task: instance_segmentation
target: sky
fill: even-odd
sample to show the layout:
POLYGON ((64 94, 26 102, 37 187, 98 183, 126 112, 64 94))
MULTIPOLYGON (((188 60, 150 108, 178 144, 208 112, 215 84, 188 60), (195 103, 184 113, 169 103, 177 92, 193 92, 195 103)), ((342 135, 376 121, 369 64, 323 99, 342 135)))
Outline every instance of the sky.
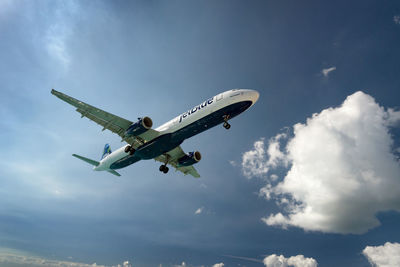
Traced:
POLYGON ((400 3, 396 1, 235 1, 18 1, 5 0, 0 2, 0 143, 3 152, 0 163, 0 266, 123 266, 398 266, 400 251, 400 110, 400 3), (196 179, 171 170, 166 176, 158 171, 159 164, 151 160, 139 162, 119 171, 123 176, 115 177, 106 172, 93 172, 91 166, 72 157, 73 152, 96 160, 101 157, 104 144, 108 142, 113 150, 122 146, 120 138, 78 114, 73 108, 50 94, 52 88, 131 121, 143 116, 151 117, 156 127, 210 97, 234 88, 251 88, 261 93, 258 102, 247 111, 230 121, 232 127, 228 132, 220 125, 185 141, 181 147, 186 151, 199 150, 203 159, 195 166, 202 178, 196 179))

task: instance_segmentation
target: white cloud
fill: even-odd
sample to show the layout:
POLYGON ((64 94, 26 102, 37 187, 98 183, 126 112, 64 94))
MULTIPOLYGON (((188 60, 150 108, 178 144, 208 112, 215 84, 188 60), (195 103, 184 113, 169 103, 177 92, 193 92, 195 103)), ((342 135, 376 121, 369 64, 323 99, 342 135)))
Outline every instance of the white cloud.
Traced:
POLYGON ((270 167, 274 168, 281 164, 282 164, 287 167, 288 162, 287 158, 284 153, 280 150, 280 145, 279 140, 287 138, 287 134, 281 133, 274 137, 269 140, 269 144, 267 152, 269 159, 268 157, 267 165, 270 167))
POLYGON ((254 149, 249 151, 245 152, 242 157, 242 170, 244 175, 248 178, 250 178, 254 176, 261 176, 267 173, 269 169, 268 165, 267 164, 265 147, 264 143, 264 139, 262 138, 254 143, 254 149))
POLYGON ((271 181, 275 181, 278 180, 279 176, 278 178, 278 175, 274 174, 271 174, 270 177, 271 181))
POLYGON ((264 137, 254 143, 254 149, 249 151, 245 152, 242 157, 242 170, 244 175, 248 178, 255 176, 259 176, 261 177, 267 173, 271 168, 276 167, 281 164, 286 166, 288 162, 284 154, 280 149, 280 140, 286 138, 286 134, 282 133, 270 139, 268 144, 268 148, 266 148, 264 142, 264 137))
POLYGON ((326 77, 328 77, 329 73, 336 70, 336 68, 334 65, 333 67, 327 68, 322 70, 321 73, 326 77))
POLYGON ((288 258, 286 258, 282 255, 279 256, 275 254, 272 254, 264 258, 263 262, 266 267, 286 267, 290 266, 299 267, 316 267, 317 263, 315 259, 311 258, 306 258, 302 255, 293 256, 288 258))
POLYGON ((10 254, 5 254, 1 253, 0 256, 0 263, 1 265, 6 264, 16 264, 27 265, 35 267, 47 266, 72 267, 88 267, 92 266, 105 267, 104 265, 97 265, 96 263, 90 264, 80 263, 76 262, 64 261, 51 260, 33 256, 20 255, 10 254))
POLYGON ((179 265, 174 265, 174 267, 186 267, 187 266, 185 262, 181 262, 183 263, 179 265))
MULTIPOLYGON (((305 124, 297 123, 294 127, 294 137, 289 140, 285 149, 284 156, 291 166, 283 180, 273 186, 269 181, 266 186, 260 190, 260 194, 269 199, 274 196, 283 211, 261 219, 267 224, 284 227, 295 226, 307 230, 338 233, 363 233, 381 224, 375 215, 379 212, 391 210, 400 211, 400 165, 392 151, 393 141, 388 129, 400 121, 400 112, 392 110, 387 111, 378 105, 372 97, 361 92, 357 92, 348 97, 340 107, 327 109, 309 118, 305 124)), ((268 166, 269 159, 260 157, 257 166, 268 166)), ((257 175, 257 172, 247 172, 247 174, 257 175)), ((285 162, 282 158, 281 165, 285 162)))
POLYGON ((204 207, 202 207, 198 208, 195 212, 195 215, 201 214, 203 211, 204 207))
POLYGON ((372 266, 383 267, 391 267, 400 266, 400 243, 393 243, 387 242, 382 246, 367 246, 363 251, 364 256, 368 259, 372 266))
POLYGON ((224 267, 225 266, 224 263, 217 263, 212 266, 213 267, 224 267))
POLYGON ((395 15, 393 18, 393 20, 395 24, 399 24, 400 26, 400 15, 395 15))

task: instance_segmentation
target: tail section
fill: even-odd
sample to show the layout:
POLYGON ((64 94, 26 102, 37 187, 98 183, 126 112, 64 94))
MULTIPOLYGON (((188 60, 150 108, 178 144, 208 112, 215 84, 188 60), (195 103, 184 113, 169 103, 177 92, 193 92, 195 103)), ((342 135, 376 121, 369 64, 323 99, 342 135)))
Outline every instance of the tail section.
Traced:
MULTIPOLYGON (((90 164, 96 167, 99 166, 100 162, 93 160, 90 159, 76 154, 72 154, 72 156, 73 156, 90 164)), ((118 176, 122 176, 119 173, 114 170, 110 169, 107 169, 109 170, 105 170, 112 174, 118 176)), ((107 153, 104 153, 103 156, 104 158, 104 155, 107 153)), ((111 154, 111 151, 110 152, 111 154)))
POLYGON ((103 152, 101 159, 105 158, 106 156, 112 153, 111 148, 109 144, 105 144, 103 152))

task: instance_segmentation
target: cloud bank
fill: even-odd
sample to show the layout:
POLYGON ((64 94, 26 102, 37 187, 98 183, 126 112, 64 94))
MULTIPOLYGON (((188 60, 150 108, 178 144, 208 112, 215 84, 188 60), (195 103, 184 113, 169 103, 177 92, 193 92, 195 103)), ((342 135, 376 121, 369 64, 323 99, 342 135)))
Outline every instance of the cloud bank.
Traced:
POLYGON ((264 258, 263 262, 266 267, 286 267, 290 266, 299 267, 315 267, 317 266, 317 262, 315 259, 311 258, 306 258, 302 255, 293 256, 288 258, 286 258, 282 255, 279 256, 275 254, 273 254, 264 258))
POLYGON ((391 210, 400 211, 400 166, 390 131, 391 127, 398 125, 400 118, 400 112, 379 106, 372 97, 362 92, 356 92, 346 98, 341 106, 324 110, 307 119, 305 124, 299 123, 293 126, 293 137, 289 138, 285 135, 280 134, 270 140, 268 148, 264 147, 264 138, 255 142, 254 149, 243 154, 242 162, 243 172, 246 177, 265 175, 276 166, 291 165, 283 180, 275 182, 267 178, 267 184, 259 192, 268 199, 274 197, 282 211, 261 219, 268 225, 285 227, 296 226, 306 230, 348 234, 348 233, 361 234, 379 225, 379 221, 376 217, 376 213, 391 210), (282 152, 275 142, 283 138, 287 139, 286 149, 282 152))
POLYGON ((373 267, 374 266, 381 267, 385 267, 400 266, 400 244, 398 243, 393 243, 387 242, 382 246, 367 246, 363 251, 364 256, 366 257, 373 267))
MULTIPOLYGON (((0 266, 10 266, 8 265, 16 266, 21 266, 44 267, 54 266, 63 267, 90 267, 94 266, 99 267, 107 267, 104 265, 97 265, 96 263, 90 264, 68 261, 63 261, 48 259, 45 258, 17 253, 4 252, 0 252, 0 266)), ((121 266, 121 264, 110 266, 111 267, 132 267, 129 261, 125 261, 121 266)))

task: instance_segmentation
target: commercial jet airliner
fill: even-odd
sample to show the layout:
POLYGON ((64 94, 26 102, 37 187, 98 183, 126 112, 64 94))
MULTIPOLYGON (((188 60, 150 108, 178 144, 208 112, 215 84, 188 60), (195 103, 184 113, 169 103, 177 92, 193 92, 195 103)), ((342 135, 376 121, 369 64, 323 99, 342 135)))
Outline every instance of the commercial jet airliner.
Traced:
POLYGON ((193 166, 201 160, 201 156, 200 152, 196 151, 186 154, 180 147, 184 140, 222 123, 227 130, 231 127, 227 121, 243 112, 253 105, 258 99, 259 95, 258 91, 245 89, 237 89, 226 91, 206 100, 155 129, 152 129, 153 123, 150 117, 145 116, 140 118, 135 122, 130 121, 97 108, 52 89, 51 93, 59 98, 75 107, 82 117, 86 117, 95 122, 103 127, 103 131, 107 129, 119 135, 127 144, 113 152, 108 144, 105 145, 103 154, 100 161, 96 161, 79 155, 73 154, 73 156, 86 162, 94 166, 94 171, 107 171, 115 175, 120 176, 120 174, 114 170, 122 168, 142 160, 154 159, 162 163, 159 169, 162 173, 167 173, 169 169, 168 164, 185 174, 189 174, 196 178, 200 176, 193 166))

